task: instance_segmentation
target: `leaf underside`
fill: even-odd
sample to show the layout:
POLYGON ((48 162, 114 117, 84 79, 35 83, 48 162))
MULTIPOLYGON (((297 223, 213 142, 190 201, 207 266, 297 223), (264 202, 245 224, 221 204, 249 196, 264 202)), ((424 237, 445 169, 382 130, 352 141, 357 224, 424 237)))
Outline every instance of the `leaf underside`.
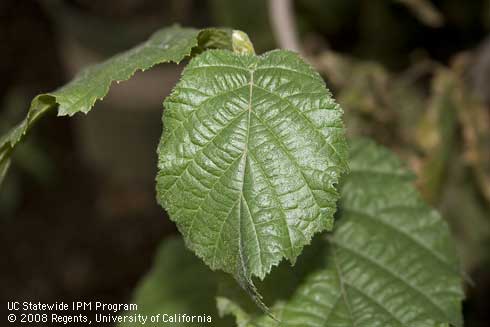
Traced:
POLYGON ((168 62, 173 62, 177 63, 192 54, 201 52, 205 49, 218 47, 232 49, 231 30, 214 28, 202 30, 174 26, 162 29, 153 34, 147 41, 127 51, 117 55, 99 64, 89 67, 81 72, 68 84, 53 92, 39 95, 32 100, 27 116, 23 121, 0 138, 0 167, 9 159, 14 148, 23 138, 36 121, 47 112, 58 109, 58 116, 71 116, 79 112, 88 113, 92 108, 97 100, 101 99, 107 94, 112 83, 127 80, 138 70, 144 71, 157 64, 168 62))
MULTIPOLYGON (((326 238, 329 246, 323 255, 324 267, 311 273, 289 300, 277 304, 273 310, 280 324, 267 316, 251 315, 230 299, 220 298, 219 303, 222 313, 234 313, 239 325, 260 327, 279 326, 365 326, 374 327, 396 326, 411 327, 462 326, 461 305, 463 294, 458 262, 447 225, 438 214, 423 203, 411 183, 411 176, 392 154, 370 142, 359 141, 352 144, 350 164, 351 173, 344 181, 341 190, 341 214, 334 232, 326 238)), ((277 286, 289 282, 284 280, 278 281, 277 286)))
POLYGON ((164 133, 158 149, 158 167, 157 186, 158 200, 177 224, 188 246, 214 270, 219 269, 232 274, 244 288, 256 294, 252 281, 253 275, 263 279, 285 256, 292 264, 315 233, 332 228, 338 193, 334 185, 346 168, 346 145, 341 117, 342 111, 332 98, 320 76, 294 53, 286 51, 273 51, 260 56, 233 53, 225 50, 210 50, 193 59, 185 69, 180 82, 164 103, 164 133))

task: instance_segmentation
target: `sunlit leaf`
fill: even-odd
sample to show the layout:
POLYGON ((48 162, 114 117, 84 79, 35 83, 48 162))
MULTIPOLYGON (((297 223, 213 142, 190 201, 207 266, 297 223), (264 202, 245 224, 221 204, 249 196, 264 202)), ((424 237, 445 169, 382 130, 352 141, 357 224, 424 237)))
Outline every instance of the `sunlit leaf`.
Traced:
POLYGON ((285 51, 273 51, 260 56, 241 54, 220 50, 210 50, 192 60, 186 68, 181 80, 165 102, 164 131, 158 151, 159 158, 157 184, 158 200, 176 223, 188 246, 214 270, 219 269, 231 274, 252 294, 256 294, 252 281, 253 275, 263 279, 284 257, 293 262, 315 233, 332 228, 338 195, 335 184, 346 169, 346 146, 340 108, 334 101, 320 76, 294 53, 285 51))

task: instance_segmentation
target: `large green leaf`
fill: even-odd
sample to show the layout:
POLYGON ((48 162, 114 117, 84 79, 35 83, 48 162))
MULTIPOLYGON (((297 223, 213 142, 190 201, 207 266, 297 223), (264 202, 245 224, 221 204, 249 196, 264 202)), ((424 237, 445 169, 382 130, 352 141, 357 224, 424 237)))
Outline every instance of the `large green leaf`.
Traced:
POLYGON ((99 64, 89 67, 81 72, 68 84, 53 92, 39 95, 32 100, 27 116, 19 125, 12 129, 0 139, 0 166, 10 157, 14 147, 20 142, 32 125, 47 112, 58 109, 58 116, 71 116, 79 112, 87 113, 91 110, 97 100, 101 99, 107 94, 112 83, 127 80, 138 70, 144 71, 159 63, 172 62, 179 62, 193 53, 198 53, 207 48, 221 48, 232 49, 232 35, 231 30, 219 29, 212 29, 199 30, 174 26, 157 31, 145 42, 127 51, 117 55, 99 64))
MULTIPOLYGON (((231 326, 230 320, 220 318, 216 310, 215 297, 217 291, 218 279, 224 275, 213 272, 189 251, 185 247, 181 238, 173 238, 163 241, 154 260, 153 268, 137 287, 131 302, 138 305, 138 311, 130 311, 122 315, 127 321, 119 324, 120 327, 141 326, 141 322, 129 320, 137 313, 149 319, 152 315, 162 315, 166 314, 168 319, 176 314, 194 315, 212 319, 210 323, 197 324, 195 325, 224 326, 231 326)), ((193 324, 182 322, 157 323, 158 326, 188 326, 193 324)), ((151 325, 148 320, 147 325, 151 325)))
MULTIPOLYGON (((281 320, 280 324, 268 317, 251 315, 235 303, 225 298, 220 298, 220 310, 235 313, 240 326, 264 327, 269 326, 370 326, 433 327, 440 324, 462 326, 461 305, 463 294, 458 262, 447 225, 436 212, 422 202, 411 182, 411 174, 406 171, 392 154, 370 142, 362 141, 352 143, 350 160, 351 174, 343 181, 340 215, 335 231, 326 238, 329 245, 324 254, 317 257, 324 262, 324 267, 310 274, 287 303, 278 303, 275 308, 277 318, 281 320)), ((280 280, 277 285, 287 284, 289 280, 280 280)))
POLYGON ((334 185, 346 168, 346 146, 340 108, 334 101, 320 76, 294 53, 285 51, 272 51, 260 56, 234 53, 222 50, 210 50, 193 59, 186 68, 181 80, 165 102, 164 131, 158 150, 159 155, 157 185, 158 199, 184 236, 187 245, 213 269, 220 269, 232 274, 247 291, 256 294, 252 281, 254 275, 262 279, 285 257, 293 262, 315 233, 332 228, 338 193, 334 185))

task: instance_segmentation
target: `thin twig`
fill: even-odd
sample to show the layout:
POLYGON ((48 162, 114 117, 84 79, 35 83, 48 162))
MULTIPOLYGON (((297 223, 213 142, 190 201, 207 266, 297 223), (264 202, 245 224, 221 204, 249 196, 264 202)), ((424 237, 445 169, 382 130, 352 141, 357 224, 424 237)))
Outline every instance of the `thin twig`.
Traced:
POLYGON ((294 15, 292 0, 269 0, 269 15, 275 38, 278 43, 280 48, 291 50, 300 53, 302 52, 299 40, 297 34, 296 23, 294 15))

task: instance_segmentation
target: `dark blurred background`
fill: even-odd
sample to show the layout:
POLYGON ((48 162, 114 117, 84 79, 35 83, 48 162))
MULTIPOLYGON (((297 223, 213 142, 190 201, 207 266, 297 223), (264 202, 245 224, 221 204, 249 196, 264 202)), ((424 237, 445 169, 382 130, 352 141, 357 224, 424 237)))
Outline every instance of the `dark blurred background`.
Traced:
MULTIPOLYGON (((489 326, 490 316, 490 0, 296 0, 290 13, 295 21, 291 29, 297 34, 295 46, 321 73, 344 109, 348 134, 369 136, 394 150, 407 161, 418 177, 417 184, 428 202, 439 208, 448 221, 457 240, 463 267, 472 282, 466 285, 467 297, 464 306, 466 326, 489 326)), ((15 154, 11 170, 0 191, 0 244, 2 263, 0 271, 0 296, 2 303, 15 299, 47 302, 97 299, 111 303, 127 303, 137 282, 149 270, 158 242, 177 231, 155 200, 156 147, 161 131, 162 102, 180 76, 180 66, 162 65, 156 69, 138 74, 130 81, 113 86, 108 97, 87 116, 79 115, 74 119, 43 119, 15 154)), ((0 5, 0 132, 5 131, 23 118, 34 95, 55 89, 70 80, 81 68, 141 42, 158 28, 176 23, 191 27, 227 26, 247 31, 258 53, 282 46, 281 39, 289 29, 274 29, 275 14, 264 0, 233 1, 219 0, 122 0, 118 1, 52 0, 41 1, 1 0, 0 5)))

